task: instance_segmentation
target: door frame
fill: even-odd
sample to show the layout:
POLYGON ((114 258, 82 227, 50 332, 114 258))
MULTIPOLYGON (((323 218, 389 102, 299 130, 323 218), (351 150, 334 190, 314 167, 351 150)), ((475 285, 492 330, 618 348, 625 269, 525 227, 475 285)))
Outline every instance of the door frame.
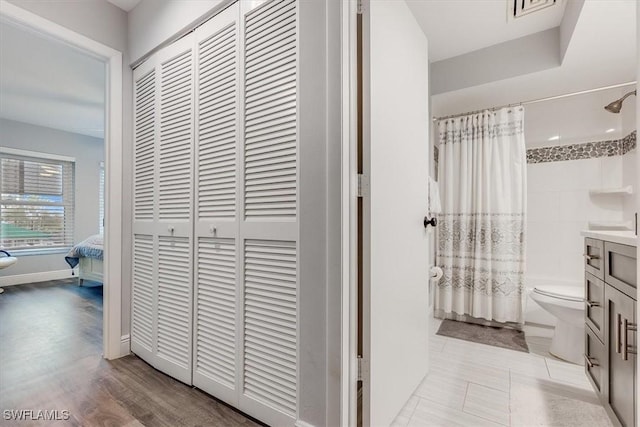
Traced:
POLYGON ((119 358, 129 353, 129 345, 128 340, 121 338, 122 321, 122 206, 123 170, 122 166, 123 156, 123 74, 122 65, 123 61, 121 52, 12 4, 5 0, 0 0, 0 18, 42 35, 48 38, 63 42, 80 51, 104 62, 106 69, 105 94, 105 221, 104 249, 103 332, 103 357, 107 359, 119 358))
POLYGON ((340 416, 340 425, 346 427, 356 425, 357 413, 357 385, 358 377, 357 354, 357 322, 358 308, 357 269, 358 265, 357 250, 358 242, 357 238, 358 182, 357 159, 357 21, 361 0, 343 0, 341 4, 341 92, 342 104, 341 149, 342 153, 341 167, 341 300, 340 391, 341 395, 340 416))

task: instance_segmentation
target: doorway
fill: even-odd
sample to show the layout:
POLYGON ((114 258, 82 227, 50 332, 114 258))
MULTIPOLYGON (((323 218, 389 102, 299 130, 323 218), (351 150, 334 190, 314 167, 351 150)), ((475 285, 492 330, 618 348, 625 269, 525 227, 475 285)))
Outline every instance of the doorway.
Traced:
POLYGON ((123 181, 122 176, 123 133, 122 126, 123 115, 122 94, 122 53, 116 50, 2 0, 0 11, 0 19, 46 37, 66 44, 88 55, 98 59, 105 64, 106 81, 104 130, 105 158, 105 201, 104 272, 103 327, 103 358, 114 359, 129 353, 128 341, 122 339, 121 267, 122 239, 122 201, 121 197, 123 181))

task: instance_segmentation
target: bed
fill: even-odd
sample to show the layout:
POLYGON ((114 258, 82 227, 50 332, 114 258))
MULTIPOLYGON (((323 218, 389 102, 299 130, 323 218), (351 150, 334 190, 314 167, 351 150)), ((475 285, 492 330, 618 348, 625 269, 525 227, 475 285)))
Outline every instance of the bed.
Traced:
POLYGON ((96 282, 103 283, 103 234, 97 234, 88 238, 74 246, 65 256, 65 260, 73 270, 78 265, 78 280, 80 287, 85 280, 96 282))

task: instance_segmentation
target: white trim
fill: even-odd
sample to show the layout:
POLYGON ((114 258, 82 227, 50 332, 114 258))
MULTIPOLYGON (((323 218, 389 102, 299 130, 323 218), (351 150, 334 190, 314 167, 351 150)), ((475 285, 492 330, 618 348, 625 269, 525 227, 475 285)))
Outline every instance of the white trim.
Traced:
POLYGON ((104 254, 105 268, 105 282, 103 298, 103 353, 105 358, 110 359, 121 357, 121 336, 122 306, 121 302, 122 260, 122 189, 123 185, 122 174, 123 132, 122 123, 123 106, 122 53, 114 49, 12 4, 5 0, 0 0, 0 18, 7 19, 32 31, 36 31, 44 36, 63 42, 105 62, 107 71, 106 76, 105 158, 106 188, 105 194, 106 198, 105 250, 104 254))
POLYGON ((55 154, 25 150, 6 147, 0 147, 0 154, 6 154, 26 157, 30 157, 42 159, 47 160, 54 160, 70 162, 76 163, 76 159, 73 157, 64 156, 55 154))
POLYGON ((120 337, 120 352, 121 356, 124 356, 130 354, 130 336, 131 335, 127 334, 120 337))
POLYGON ((295 423, 295 427, 315 427, 315 426, 304 421, 298 419, 295 423))
POLYGON ((357 251, 357 98, 357 53, 356 49, 357 31, 357 0, 342 1, 341 45, 342 71, 342 133, 341 142, 342 150, 341 181, 341 228, 342 258, 341 287, 342 291, 341 302, 341 328, 340 425, 344 427, 356 425, 357 409, 357 251))
POLYGON ((8 251, 13 256, 19 257, 28 256, 34 256, 47 255, 67 253, 72 248, 69 246, 67 247, 45 247, 29 249, 17 249, 5 248, 4 250, 8 251))
MULTIPOLYGON (((72 275, 72 270, 70 269, 66 269, 62 270, 52 271, 5 276, 0 277, 0 287, 5 287, 24 284, 43 282, 53 280, 58 280, 76 277, 72 275)), ((73 271, 77 273, 77 269, 73 271)))

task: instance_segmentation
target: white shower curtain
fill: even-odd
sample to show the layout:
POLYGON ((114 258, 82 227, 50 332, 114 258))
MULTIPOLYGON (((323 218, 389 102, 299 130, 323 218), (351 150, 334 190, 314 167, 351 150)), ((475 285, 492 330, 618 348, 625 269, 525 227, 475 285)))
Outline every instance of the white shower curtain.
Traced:
POLYGON ((439 133, 439 182, 443 211, 439 216, 437 262, 444 272, 435 294, 435 313, 437 317, 474 321, 484 319, 491 322, 523 324, 526 208, 526 152, 523 127, 524 113, 522 106, 443 120, 438 123, 439 133))

